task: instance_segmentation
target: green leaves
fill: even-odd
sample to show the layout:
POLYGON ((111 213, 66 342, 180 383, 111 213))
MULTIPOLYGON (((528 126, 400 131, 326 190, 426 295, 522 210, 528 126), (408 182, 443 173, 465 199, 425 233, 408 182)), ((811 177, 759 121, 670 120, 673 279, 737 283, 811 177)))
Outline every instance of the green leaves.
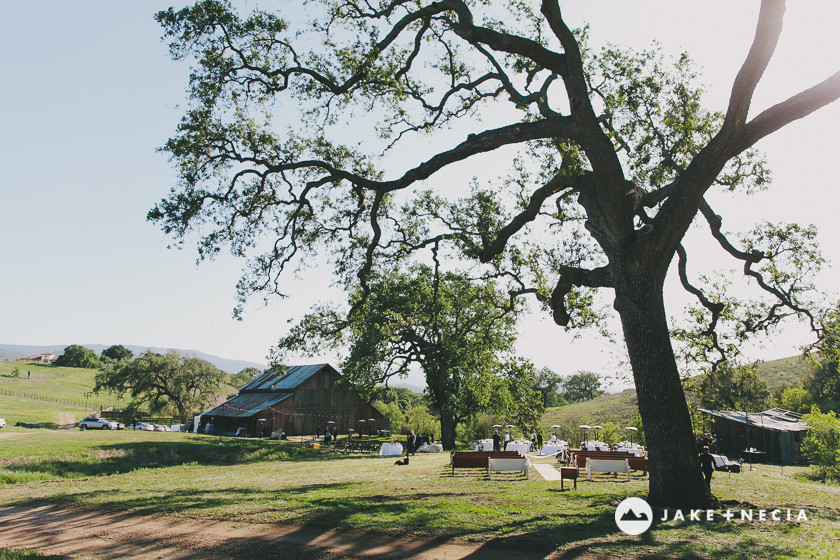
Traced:
POLYGON ((802 453, 817 466, 824 478, 831 478, 835 480, 840 480, 840 421, 834 411, 823 413, 815 406, 810 413, 803 416, 803 421, 808 424, 808 430, 802 444, 802 453))
POLYGON ((184 420, 207 409, 210 402, 218 393, 225 374, 207 361, 192 357, 182 358, 172 351, 164 355, 151 352, 147 352, 131 361, 124 360, 109 366, 95 376, 95 391, 107 390, 121 396, 128 395, 132 400, 130 408, 148 406, 151 412, 155 413, 167 410, 175 412, 180 419, 184 420))

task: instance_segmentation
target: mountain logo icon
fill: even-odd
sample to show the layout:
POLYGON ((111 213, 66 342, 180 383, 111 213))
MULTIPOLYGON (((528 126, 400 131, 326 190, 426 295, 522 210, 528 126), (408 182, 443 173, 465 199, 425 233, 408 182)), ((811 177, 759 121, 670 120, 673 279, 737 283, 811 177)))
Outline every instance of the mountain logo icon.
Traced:
POLYGON ((621 520, 624 521, 648 521, 649 517, 646 513, 642 512, 637 514, 631 507, 627 512, 622 515, 621 520))
POLYGON ((653 512, 649 504, 641 498, 631 497, 624 500, 617 506, 615 514, 615 520, 618 528, 623 532, 629 535, 638 535, 643 533, 649 529, 652 523, 653 512))

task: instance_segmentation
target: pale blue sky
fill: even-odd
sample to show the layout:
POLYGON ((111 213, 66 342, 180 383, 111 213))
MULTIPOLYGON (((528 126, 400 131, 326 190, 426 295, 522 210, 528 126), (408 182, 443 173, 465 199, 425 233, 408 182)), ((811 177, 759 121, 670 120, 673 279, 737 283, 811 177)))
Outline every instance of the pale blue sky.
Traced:
MULTIPOLYGON (((300 316, 317 298, 312 287, 329 284, 329 270, 316 271, 294 290, 295 298, 261 309, 255 303, 240 323, 230 319, 241 263, 226 256, 196 268, 194 250, 168 251, 165 235, 144 220, 147 210, 174 185, 175 176, 165 156, 155 151, 174 131, 184 105, 188 67, 171 61, 152 14, 171 5, 164 1, 34 1, 5 3, 0 24, 0 67, 4 84, 0 92, 0 234, 3 240, 0 250, 0 344, 133 344, 194 349, 226 357, 260 362, 287 327, 287 318, 300 316)), ((593 45, 608 41, 642 47, 657 38, 669 52, 685 49, 703 66, 711 105, 723 110, 731 83, 752 38, 758 2, 673 2, 643 1, 564 3, 570 25, 590 22, 593 45)), ((840 108, 837 104, 787 128, 758 145, 766 152, 776 181, 771 190, 749 201, 721 199, 719 208, 729 228, 783 216, 820 226, 825 254, 839 265, 836 157, 840 108)), ((837 24, 840 12, 834 2, 792 1, 778 54, 755 98, 754 113, 828 76, 840 66, 837 24)), ((525 325, 520 346, 522 354, 563 374, 585 369, 613 372, 618 353, 589 335, 576 343, 547 320, 533 319, 525 325)), ((773 358, 793 354, 802 337, 793 329, 755 356, 773 358)), ((827 289, 837 285, 838 274, 834 269, 824 276, 827 289)), ((262 7, 298 5, 287 0, 261 3, 262 7)))

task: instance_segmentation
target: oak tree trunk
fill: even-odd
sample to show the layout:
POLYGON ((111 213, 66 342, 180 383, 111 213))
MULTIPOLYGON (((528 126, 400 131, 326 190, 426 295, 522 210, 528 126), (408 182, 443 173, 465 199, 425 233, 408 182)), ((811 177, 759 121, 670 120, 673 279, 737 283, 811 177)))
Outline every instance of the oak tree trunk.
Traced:
POLYGON ((655 505, 675 507, 705 507, 713 503, 714 499, 703 481, 688 409, 671 343, 664 304, 662 282, 651 278, 652 274, 637 273, 632 281, 616 287, 615 307, 620 316, 636 387, 639 410, 643 425, 649 456, 649 470, 650 476, 648 501, 655 505))
POLYGON ((444 449, 454 449, 455 447, 456 424, 452 413, 453 412, 441 409, 440 414, 441 440, 444 449))

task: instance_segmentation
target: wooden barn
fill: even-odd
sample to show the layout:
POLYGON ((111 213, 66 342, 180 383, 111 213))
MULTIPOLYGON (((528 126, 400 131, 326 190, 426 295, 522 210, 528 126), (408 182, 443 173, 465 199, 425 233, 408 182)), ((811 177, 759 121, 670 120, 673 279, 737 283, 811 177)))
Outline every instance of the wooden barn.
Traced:
POLYGON ((248 436, 268 435, 280 429, 288 436, 323 434, 327 427, 334 427, 339 434, 354 430, 366 433, 389 428, 383 425, 383 416, 371 404, 358 398, 346 388, 336 384, 342 375, 328 363, 315 365, 293 366, 267 372, 240 388, 238 395, 201 415, 201 428, 211 422, 215 433, 233 435, 242 427, 248 436))
POLYGON ((713 427, 711 431, 717 435, 719 451, 732 459, 752 455, 767 461, 786 465, 803 461, 801 445, 808 428, 801 415, 784 409, 774 408, 763 412, 749 413, 737 411, 715 411, 700 409, 701 413, 707 415, 712 421, 713 427), (747 449, 755 449, 756 453, 747 454, 747 449))

